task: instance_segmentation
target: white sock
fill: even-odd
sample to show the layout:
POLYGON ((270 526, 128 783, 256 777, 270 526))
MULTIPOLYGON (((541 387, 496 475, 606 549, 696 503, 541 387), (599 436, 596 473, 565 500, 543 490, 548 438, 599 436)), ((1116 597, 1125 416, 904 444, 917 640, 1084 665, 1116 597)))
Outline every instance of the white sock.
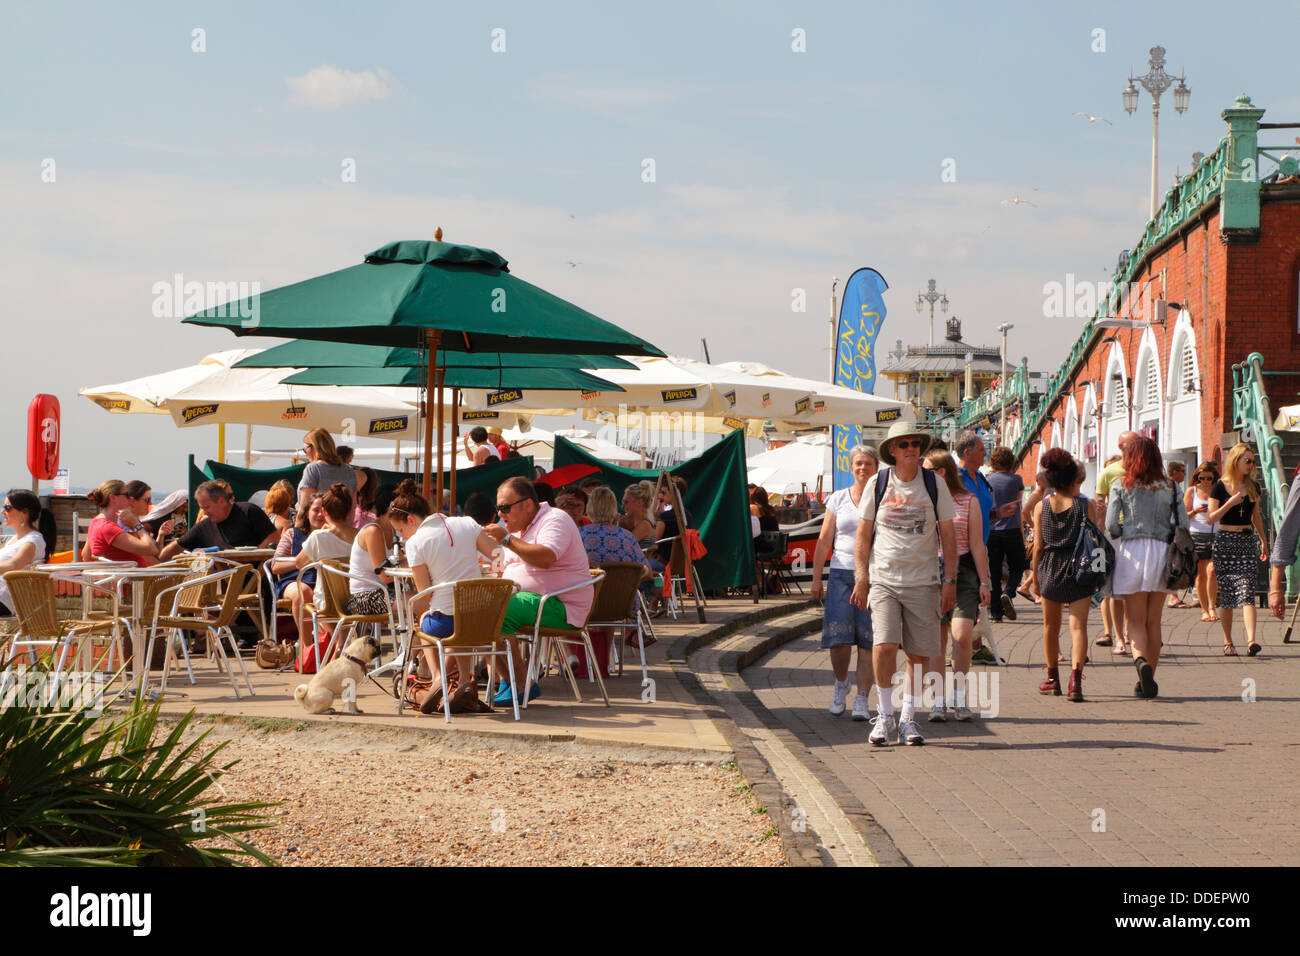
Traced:
POLYGON ((886 688, 878 687, 878 712, 884 717, 888 718, 893 716, 892 702, 892 698, 890 690, 886 688))
POLYGON ((914 695, 904 694, 900 721, 908 721, 914 719, 916 699, 914 695))

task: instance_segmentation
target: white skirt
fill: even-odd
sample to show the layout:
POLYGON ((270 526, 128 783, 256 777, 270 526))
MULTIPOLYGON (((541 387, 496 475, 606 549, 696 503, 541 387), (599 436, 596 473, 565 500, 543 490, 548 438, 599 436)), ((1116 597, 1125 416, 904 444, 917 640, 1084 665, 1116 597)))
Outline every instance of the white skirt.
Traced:
POLYGON ((1169 543, 1154 538, 1135 538, 1115 540, 1116 564, 1112 584, 1112 594, 1117 597, 1143 592, 1166 592, 1164 572, 1169 543))

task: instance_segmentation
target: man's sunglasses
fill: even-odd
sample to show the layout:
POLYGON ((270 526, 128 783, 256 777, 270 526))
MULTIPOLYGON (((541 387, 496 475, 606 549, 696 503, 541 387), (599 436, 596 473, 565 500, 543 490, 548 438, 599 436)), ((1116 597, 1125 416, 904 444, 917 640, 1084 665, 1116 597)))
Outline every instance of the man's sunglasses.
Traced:
POLYGON ((919 449, 922 445, 922 440, 918 439, 906 439, 904 440, 897 440, 894 444, 894 448, 899 449, 906 449, 915 448, 919 449))
POLYGON ((531 500, 527 498, 519 499, 510 503, 498 505, 496 509, 499 514, 507 514, 517 505, 524 501, 531 500))

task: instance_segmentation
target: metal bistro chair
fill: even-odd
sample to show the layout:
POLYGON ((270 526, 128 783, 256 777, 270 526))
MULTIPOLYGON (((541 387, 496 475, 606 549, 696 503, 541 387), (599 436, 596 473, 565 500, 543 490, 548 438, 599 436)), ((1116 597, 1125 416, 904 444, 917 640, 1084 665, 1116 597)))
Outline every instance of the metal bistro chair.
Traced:
POLYGON ((606 562, 596 566, 605 573, 605 580, 593 604, 587 627, 601 627, 618 629, 617 638, 611 638, 610 650, 617 655, 619 677, 623 676, 623 645, 628 633, 635 627, 644 682, 648 677, 645 658, 644 639, 638 597, 646 566, 636 562, 606 562))
MULTIPOLYGON (((451 722, 450 703, 446 680, 446 658, 454 657, 477 657, 505 656, 512 690, 515 721, 520 720, 517 680, 514 669, 510 636, 500 634, 510 598, 519 590, 517 583, 504 579, 481 578, 439 583, 415 594, 407 603, 408 615, 412 615, 414 603, 438 590, 450 587, 454 589, 454 633, 446 638, 437 638, 422 632, 414 623, 407 635, 403 660, 414 663, 417 633, 421 644, 435 643, 438 649, 444 716, 447 723, 451 722)), ((398 714, 402 714, 405 701, 405 688, 399 686, 398 701, 398 714)))
MULTIPOLYGON (((345 609, 350 596, 349 581, 355 580, 372 587, 373 582, 352 573, 330 561, 318 563, 319 570, 317 577, 318 587, 323 588, 326 606, 325 617, 335 617, 337 622, 325 653, 317 664, 318 668, 332 660, 336 651, 340 652, 347 647, 342 635, 369 624, 374 637, 382 644, 380 626, 386 623, 395 640, 398 632, 392 605, 386 588, 380 588, 385 606, 385 612, 380 614, 346 614, 345 609)), ((382 665, 381 655, 377 654, 374 663, 376 667, 382 665)), ((317 615, 313 613, 313 634, 317 633, 316 626, 317 615)))
MULTIPOLYGON (((235 567, 190 579, 158 594, 155 599, 150 633, 151 637, 161 628, 174 631, 197 630, 207 632, 209 650, 216 650, 218 669, 228 671, 236 699, 241 696, 230 659, 221 641, 224 636, 244 678, 250 696, 256 696, 231 627, 239 611, 239 599, 249 575, 254 573, 252 566, 242 564, 235 567), (226 586, 220 607, 215 616, 211 616, 205 608, 196 606, 190 602, 201 600, 205 588, 212 586, 219 587, 223 582, 226 586)), ((175 653, 175 641, 168 640, 160 691, 164 694, 175 653)))
POLYGON ((791 584, 799 589, 800 594, 804 593, 801 584, 795 579, 785 558, 788 547, 789 536, 787 532, 779 531, 763 531, 755 542, 756 563, 760 572, 760 589, 766 585, 762 572, 765 565, 769 572, 775 573, 777 580, 781 583, 785 594, 791 594, 791 584))
MULTIPOLYGON (((121 637, 116 593, 112 589, 90 582, 39 571, 12 571, 4 574, 18 621, 18 629, 9 642, 5 669, 0 675, 0 706, 12 671, 12 662, 22 645, 26 656, 33 656, 36 648, 49 647, 52 652, 59 651, 54 673, 62 674, 73 641, 77 643, 77 658, 82 653, 85 640, 97 634, 108 634, 121 650, 121 637), (104 619, 58 618, 54 586, 56 580, 76 583, 87 589, 104 593, 111 601, 111 616, 104 619)), ((51 688, 51 704, 57 691, 57 685, 51 688)))
POLYGON ((528 691, 534 681, 539 680, 543 668, 549 671, 550 659, 557 659, 560 668, 568 679, 576 700, 582 700, 577 681, 561 645, 581 646, 585 652, 589 674, 594 674, 606 706, 611 706, 602 676, 598 673, 588 631, 588 623, 592 617, 590 611, 580 628, 545 627, 540 623, 545 606, 549 600, 560 600, 558 596, 588 587, 593 587, 592 609, 596 606, 605 574, 602 570, 592 569, 588 580, 542 595, 538 608, 537 620, 530 631, 515 632, 515 639, 528 644, 529 648, 523 697, 525 710, 528 702, 528 691), (542 642, 546 644, 544 651, 540 646, 542 642))
MULTIPOLYGON (((668 577, 667 611, 675 621, 679 617, 682 589, 686 583, 686 546, 684 536, 680 534, 674 537, 661 539, 655 544, 671 543, 669 560, 663 573, 668 577)), ((692 589, 700 607, 708 607, 697 569, 693 561, 691 565, 692 579, 692 589)))

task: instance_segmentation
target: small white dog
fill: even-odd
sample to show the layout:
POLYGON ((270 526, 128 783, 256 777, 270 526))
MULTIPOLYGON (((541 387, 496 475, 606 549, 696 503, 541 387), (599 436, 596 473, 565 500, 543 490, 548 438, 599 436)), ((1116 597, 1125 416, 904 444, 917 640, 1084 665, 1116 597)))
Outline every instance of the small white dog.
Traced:
POLYGON ((355 639, 349 643, 341 657, 332 660, 317 672, 310 682, 298 685, 294 692, 294 698, 311 714, 335 713, 333 703, 336 696, 343 696, 350 714, 362 714, 356 705, 356 692, 369 664, 379 651, 379 642, 372 636, 355 639))

